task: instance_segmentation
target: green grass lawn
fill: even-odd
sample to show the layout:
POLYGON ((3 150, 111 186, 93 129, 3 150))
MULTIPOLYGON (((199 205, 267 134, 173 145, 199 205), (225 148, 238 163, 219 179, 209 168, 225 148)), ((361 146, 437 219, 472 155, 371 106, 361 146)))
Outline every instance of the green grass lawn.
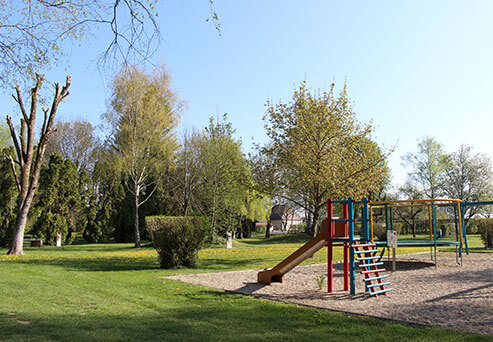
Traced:
MULTIPOLYGON (((273 266, 301 245, 307 238, 301 235, 275 237, 269 240, 257 237, 235 241, 235 249, 209 248, 200 251, 199 269, 190 270, 160 270, 155 250, 149 247, 136 250, 129 244, 74 245, 63 247, 26 248, 26 255, 17 257, 4 256, 6 250, 0 248, 0 340, 17 341, 64 340, 79 341, 138 340, 255 341, 270 340, 304 341, 351 340, 380 341, 384 340, 413 341, 434 340, 464 341, 492 340, 484 336, 467 334, 441 329, 418 327, 268 301, 163 279, 162 276, 180 273, 223 271, 273 266)), ((312 263, 327 260, 324 249, 306 262, 312 263)))

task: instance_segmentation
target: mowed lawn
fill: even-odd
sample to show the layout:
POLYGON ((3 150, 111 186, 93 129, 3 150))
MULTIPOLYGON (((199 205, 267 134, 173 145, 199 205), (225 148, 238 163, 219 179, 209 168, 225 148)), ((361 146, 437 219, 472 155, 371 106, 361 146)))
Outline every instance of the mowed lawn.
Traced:
MULTIPOLYGON (((25 256, 5 256, 6 250, 0 248, 0 340, 13 341, 46 341, 50 340, 91 341, 126 340, 259 341, 285 340, 290 341, 354 341, 358 340, 373 341, 391 340, 404 341, 442 340, 449 341, 490 341, 490 337, 460 333, 454 331, 401 324, 268 301, 163 279, 163 276, 180 273, 223 271, 254 268, 271 267, 302 245, 308 239, 300 234, 266 240, 260 237, 236 241, 232 250, 209 248, 200 251, 199 269, 190 270, 163 270, 159 268, 156 252, 150 246, 136 251, 131 244, 74 245, 63 247, 26 248, 25 256)), ((307 261, 311 263, 326 261, 326 248, 307 261)), ((339 260, 343 254, 339 251, 336 256, 339 260)), ((398 250, 404 254, 410 250, 398 250)))

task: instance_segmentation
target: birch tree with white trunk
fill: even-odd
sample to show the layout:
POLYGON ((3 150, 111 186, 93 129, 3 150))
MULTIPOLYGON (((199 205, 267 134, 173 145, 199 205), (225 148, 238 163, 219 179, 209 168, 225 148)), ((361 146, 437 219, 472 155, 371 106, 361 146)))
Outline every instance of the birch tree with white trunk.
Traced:
POLYGON ((134 196, 134 239, 136 248, 140 248, 139 207, 143 204, 153 195, 163 170, 170 163, 177 146, 175 131, 183 103, 178 100, 178 96, 171 88, 169 75, 164 67, 156 68, 150 75, 138 67, 126 66, 113 80, 113 93, 108 111, 104 116, 111 126, 109 142, 114 160, 115 170, 119 167, 122 172, 127 190, 134 196), (140 197, 144 190, 147 195, 143 198, 140 197))

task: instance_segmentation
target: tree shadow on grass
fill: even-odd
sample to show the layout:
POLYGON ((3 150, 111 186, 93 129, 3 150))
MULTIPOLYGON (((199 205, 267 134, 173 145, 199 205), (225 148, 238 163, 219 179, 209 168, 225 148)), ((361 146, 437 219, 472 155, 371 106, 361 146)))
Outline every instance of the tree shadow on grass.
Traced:
POLYGON ((62 267, 68 270, 103 272, 128 271, 136 271, 156 269, 176 273, 183 273, 183 271, 193 273, 201 273, 239 270, 249 268, 249 265, 262 263, 263 259, 253 258, 238 260, 218 259, 199 259, 197 268, 187 269, 161 269, 157 257, 153 258, 149 257, 142 258, 124 257, 100 257, 102 258, 93 257, 89 258, 82 256, 80 257, 60 258, 52 257, 54 258, 24 259, 20 258, 8 262, 29 265, 41 265, 62 267))
POLYGON ((69 258, 33 259, 27 259, 23 260, 22 258, 10 262, 21 264, 44 266, 42 265, 51 266, 55 266, 62 267, 68 270, 87 271, 101 272, 110 271, 131 271, 155 269, 159 269, 159 264, 156 257, 156 261, 150 259, 138 260, 131 258, 116 258, 112 259, 104 258, 99 259, 97 258, 89 258, 91 259, 80 257, 82 258, 69 258))
MULTIPOLYGON (((2 338, 6 340, 40 341, 47 340, 101 341, 120 340, 214 341, 225 340, 259 341, 284 340, 317 340, 330 341, 379 340, 383 336, 388 340, 433 340, 457 338, 458 334, 453 332, 428 328, 416 327, 371 319, 364 319, 350 315, 340 314, 289 305, 273 303, 217 291, 208 291, 195 298, 191 297, 179 304, 162 298, 156 298, 157 303, 150 308, 142 308, 129 312, 128 308, 123 312, 117 314, 98 311, 97 307, 75 309, 71 312, 59 313, 39 313, 35 311, 14 315, 0 314, 0 326, 2 326, 2 338)), ((468 336, 473 340, 488 340, 479 336, 468 336)))
POLYGON ((241 239, 235 240, 245 245, 258 246, 268 245, 275 244, 289 244, 298 243, 303 244, 309 241, 311 238, 310 236, 304 233, 299 233, 295 234, 276 235, 269 238, 255 239, 241 239))

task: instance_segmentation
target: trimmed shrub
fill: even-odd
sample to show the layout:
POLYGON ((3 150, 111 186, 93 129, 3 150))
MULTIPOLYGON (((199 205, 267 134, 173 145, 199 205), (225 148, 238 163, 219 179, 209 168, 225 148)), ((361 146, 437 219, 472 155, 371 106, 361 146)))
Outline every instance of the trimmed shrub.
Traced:
POLYGON ((493 219, 489 218, 486 218, 482 219, 476 219, 475 222, 477 226, 483 242, 485 246, 485 248, 493 248, 493 219))
POLYGON ((374 237, 375 237, 380 241, 386 241, 387 239, 387 235, 386 224, 384 223, 374 223, 373 226, 373 231, 374 237))
POLYGON ((175 268, 184 267, 191 268, 196 267, 198 256, 198 252, 206 236, 208 229, 209 220, 204 217, 192 217, 151 216, 146 218, 146 229, 158 253, 161 268, 175 268))

